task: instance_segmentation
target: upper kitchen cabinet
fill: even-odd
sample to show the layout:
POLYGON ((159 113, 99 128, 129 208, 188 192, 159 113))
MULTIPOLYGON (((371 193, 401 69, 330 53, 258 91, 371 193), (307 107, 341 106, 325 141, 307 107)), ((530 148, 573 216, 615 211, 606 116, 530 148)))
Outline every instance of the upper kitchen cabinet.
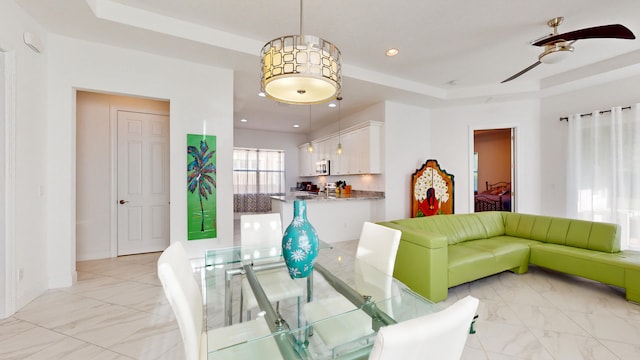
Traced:
POLYGON ((368 121, 356 125, 341 131, 339 135, 337 133, 312 141, 313 149, 312 153, 307 152, 308 142, 299 146, 299 177, 316 176, 315 167, 317 161, 330 160, 330 175, 378 174, 382 172, 382 122, 368 121), (342 154, 338 156, 337 151, 338 141, 342 146, 342 154))
MULTIPOLYGON (((362 123, 347 129, 340 134, 339 141, 342 146, 342 154, 338 156, 334 150, 331 156, 331 175, 373 174, 379 174, 382 170, 382 123, 370 121, 362 123)), ((331 149, 337 149, 337 143, 331 149)))
POLYGON ((308 152, 309 143, 305 143, 300 145, 299 144, 298 156, 299 154, 298 163, 298 175, 301 177, 316 176, 315 172, 314 159, 313 152, 308 152))

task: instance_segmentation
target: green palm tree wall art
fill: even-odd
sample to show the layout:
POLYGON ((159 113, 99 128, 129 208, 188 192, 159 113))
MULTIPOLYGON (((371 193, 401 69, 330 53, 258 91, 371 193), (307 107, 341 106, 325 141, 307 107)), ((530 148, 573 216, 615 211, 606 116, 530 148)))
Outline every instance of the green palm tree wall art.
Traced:
POLYGON ((216 210, 216 136, 187 134, 187 174, 188 236, 188 240, 211 238, 217 237, 216 210))

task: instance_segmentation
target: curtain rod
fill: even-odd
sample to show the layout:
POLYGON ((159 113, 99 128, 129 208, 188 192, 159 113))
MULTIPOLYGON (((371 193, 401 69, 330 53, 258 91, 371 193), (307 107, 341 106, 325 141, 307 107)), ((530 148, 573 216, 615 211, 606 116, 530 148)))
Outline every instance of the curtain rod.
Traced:
MULTIPOLYGON (((569 117, 560 117, 559 120, 562 121, 569 121, 569 117)), ((603 110, 598 112, 601 114, 608 113, 612 111, 610 110, 603 110)), ((631 106, 625 106, 627 107, 622 107, 621 110, 626 110, 631 109, 631 106)), ((584 114, 580 114, 580 116, 592 116, 592 113, 586 113, 584 114)))

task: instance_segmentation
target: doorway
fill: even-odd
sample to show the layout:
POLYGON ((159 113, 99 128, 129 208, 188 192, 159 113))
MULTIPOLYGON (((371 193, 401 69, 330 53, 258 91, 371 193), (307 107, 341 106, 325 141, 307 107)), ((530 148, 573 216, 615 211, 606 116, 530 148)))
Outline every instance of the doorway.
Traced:
POLYGON ((501 128, 479 129, 473 129, 473 145, 472 168, 473 172, 472 191, 473 200, 472 207, 474 212, 489 211, 503 211, 514 212, 516 207, 515 196, 515 139, 516 127, 502 127, 501 128))
POLYGON ((114 257, 121 255, 158 251, 169 245, 169 101, 83 91, 76 91, 76 257, 77 261, 114 257), (123 244, 119 243, 122 237, 127 238, 123 244), (121 179, 122 174, 129 175, 125 180, 121 179), (123 148, 125 155, 118 155, 123 148))
MULTIPOLYGON (((0 147, 0 237, 0 248, 2 251, 0 258, 0 294, 0 319, 5 318, 4 314, 8 314, 6 292, 8 285, 6 278, 8 252, 7 252, 6 221, 6 212, 7 214, 5 194, 7 193, 5 168, 6 160, 5 145, 0 147)), ((0 137, 3 145, 7 139, 6 134, 6 125, 7 123, 5 113, 6 92, 5 61, 5 54, 0 48, 0 137)))

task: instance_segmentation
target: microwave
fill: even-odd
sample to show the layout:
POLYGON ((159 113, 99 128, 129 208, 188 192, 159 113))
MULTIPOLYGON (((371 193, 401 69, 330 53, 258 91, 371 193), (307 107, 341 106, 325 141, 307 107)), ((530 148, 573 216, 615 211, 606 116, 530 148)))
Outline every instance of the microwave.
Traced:
POLYGON ((328 160, 324 160, 316 162, 316 175, 330 175, 330 161, 328 160))

